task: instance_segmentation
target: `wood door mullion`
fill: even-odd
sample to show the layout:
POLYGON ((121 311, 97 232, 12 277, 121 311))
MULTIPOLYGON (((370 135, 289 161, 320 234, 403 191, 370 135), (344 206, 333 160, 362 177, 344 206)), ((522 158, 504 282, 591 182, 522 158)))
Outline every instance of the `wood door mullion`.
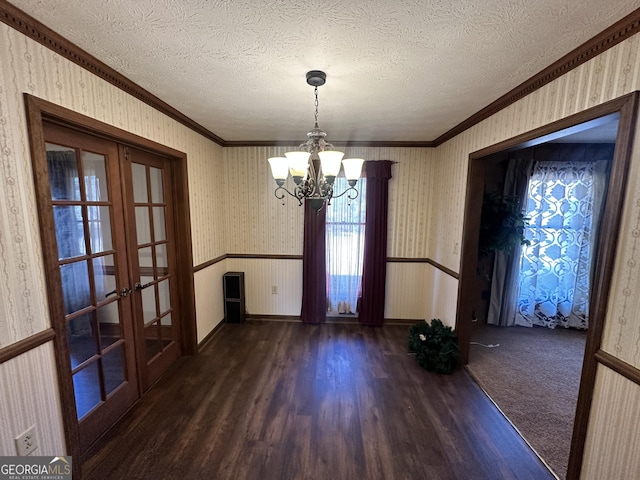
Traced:
POLYGON ((131 326, 134 338, 133 344, 137 378, 138 390, 141 395, 144 391, 146 383, 146 367, 143 356, 139 353, 144 351, 144 326, 137 321, 142 311, 140 298, 135 289, 135 285, 138 280, 137 273, 140 269, 138 256, 137 235, 135 224, 135 206, 133 192, 129 188, 133 181, 129 156, 129 149, 123 145, 119 145, 120 186, 123 200, 123 211, 124 225, 123 230, 125 238, 127 256, 129 260, 127 274, 132 290, 131 298, 133 317, 131 326))

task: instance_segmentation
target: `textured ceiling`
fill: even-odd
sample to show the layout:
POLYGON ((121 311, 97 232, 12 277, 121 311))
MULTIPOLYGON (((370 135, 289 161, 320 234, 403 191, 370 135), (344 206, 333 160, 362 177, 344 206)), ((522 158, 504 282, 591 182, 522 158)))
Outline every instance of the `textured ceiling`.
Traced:
POLYGON ((306 84, 305 73, 315 68, 327 72, 327 84, 319 88, 319 125, 327 131, 329 141, 431 141, 444 133, 639 7, 640 0, 406 0, 9 0, 15 5, 226 141, 303 141, 313 124, 313 88, 306 84))

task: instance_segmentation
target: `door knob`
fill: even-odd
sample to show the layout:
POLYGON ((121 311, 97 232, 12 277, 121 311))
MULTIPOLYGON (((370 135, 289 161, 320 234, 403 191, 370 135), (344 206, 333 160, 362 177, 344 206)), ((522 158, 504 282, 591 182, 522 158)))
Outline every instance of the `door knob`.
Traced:
MULTIPOLYGON (((130 288, 124 287, 119 293, 119 297, 124 297, 128 296, 131 292, 130 288)), ((118 294, 118 291, 119 290, 115 289, 105 294, 105 298, 107 298, 112 295, 117 294, 118 294)))
POLYGON ((147 288, 152 285, 153 285, 154 281, 143 284, 139 283, 141 282, 137 282, 134 287, 137 290, 141 290, 147 288))

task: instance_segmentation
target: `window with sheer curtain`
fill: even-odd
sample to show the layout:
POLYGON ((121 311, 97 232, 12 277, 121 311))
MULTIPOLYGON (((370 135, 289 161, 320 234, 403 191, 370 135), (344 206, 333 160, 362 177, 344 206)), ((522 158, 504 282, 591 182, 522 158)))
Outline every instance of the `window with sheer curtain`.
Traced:
MULTIPOLYGON (((361 288, 365 231, 366 189, 366 178, 361 178, 358 182, 359 195, 356 199, 350 200, 345 196, 333 199, 326 212, 326 225, 325 229, 326 241, 327 301, 327 315, 357 314, 357 303, 361 288)), ((348 183, 344 177, 337 177, 334 188, 338 193, 348 189, 348 183)))
POLYGON ((588 329, 588 314, 590 279, 594 233, 597 222, 598 208, 594 208, 598 195, 593 193, 600 181, 595 162, 538 162, 529 182, 526 215, 530 219, 526 234, 532 245, 523 248, 520 267, 516 323, 520 325, 588 329))

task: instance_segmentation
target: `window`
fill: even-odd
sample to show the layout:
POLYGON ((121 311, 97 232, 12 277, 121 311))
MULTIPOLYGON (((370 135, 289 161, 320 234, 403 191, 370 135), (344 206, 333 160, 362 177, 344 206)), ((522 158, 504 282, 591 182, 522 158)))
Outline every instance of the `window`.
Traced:
MULTIPOLYGON (((326 218, 326 231, 327 301, 327 314, 332 315, 357 313, 357 303, 361 288, 365 229, 366 189, 366 178, 360 178, 357 188, 359 193, 356 199, 350 200, 347 195, 333 199, 327 209, 326 218)), ((347 181, 344 177, 337 177, 334 187, 336 191, 342 192, 349 188, 347 181)))
POLYGON ((536 325, 553 328, 557 326, 588 329, 588 310, 593 231, 598 222, 594 213, 594 191, 596 180, 596 162, 539 162, 529 182, 526 215, 530 219, 526 237, 531 241, 531 245, 523 248, 520 266, 518 299, 516 317, 516 324, 529 326, 536 325))

